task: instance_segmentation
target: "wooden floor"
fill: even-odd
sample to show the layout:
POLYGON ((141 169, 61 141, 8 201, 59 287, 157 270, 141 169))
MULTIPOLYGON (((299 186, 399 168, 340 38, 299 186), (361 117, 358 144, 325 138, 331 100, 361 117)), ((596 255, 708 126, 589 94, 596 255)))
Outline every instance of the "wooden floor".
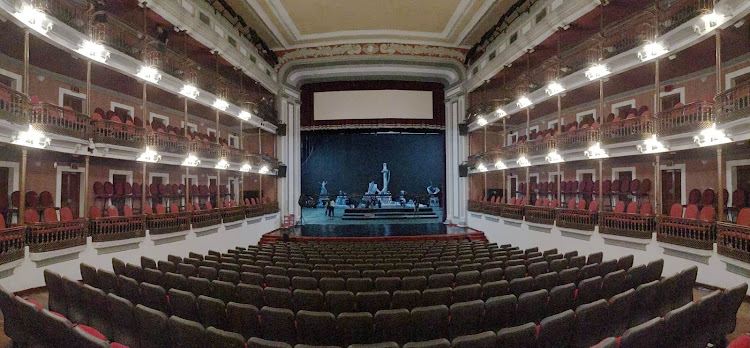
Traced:
MULTIPOLYGON (((738 315, 738 320, 736 329, 732 334, 727 337, 731 340, 739 336, 750 332, 750 303, 746 300, 741 306, 738 315)), ((41 304, 46 308, 48 301, 48 294, 46 290, 38 290, 23 295, 41 304)), ((0 348, 7 348, 11 346, 11 341, 4 333, 4 331, 0 331, 0 348)), ((696 288, 694 291, 694 298, 699 298, 711 292, 706 289, 696 288)), ((4 317, 0 316, 0 321, 3 325, 0 329, 4 329, 4 317)))

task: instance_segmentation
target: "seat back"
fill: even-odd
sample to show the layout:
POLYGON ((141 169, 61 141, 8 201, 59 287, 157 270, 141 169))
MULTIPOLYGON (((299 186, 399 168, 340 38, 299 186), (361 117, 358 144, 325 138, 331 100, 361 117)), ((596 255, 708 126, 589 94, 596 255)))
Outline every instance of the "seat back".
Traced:
MULTIPOLYGON (((71 209, 68 207, 62 207, 60 210, 60 221, 65 222, 69 222, 74 220, 74 218, 71 209)), ((50 209, 52 208, 47 208, 50 209)))
POLYGON ((40 222, 40 218, 38 213, 34 210, 30 209, 25 211, 24 216, 24 221, 27 223, 36 223, 40 222))
POLYGON ((682 205, 678 203, 674 203, 670 209, 669 217, 675 217, 677 218, 682 217, 683 209, 682 205))
POLYGON ((652 215, 653 213, 653 207, 651 203, 647 202, 646 202, 641 205, 640 212, 641 215, 652 215))
POLYGON ((684 213, 684 218, 693 219, 697 219, 698 217, 698 209, 697 205, 692 204, 687 206, 684 213))
POLYGON ((715 210, 713 206, 704 206, 700 213, 700 220, 709 222, 713 222, 715 219, 715 210))
POLYGON ((598 201, 592 200, 589 205, 589 212, 596 212, 598 209, 598 201))
POLYGON ((638 211, 638 203, 634 201, 633 201, 629 203, 627 207, 626 213, 631 214, 636 214, 638 211))
POLYGON ((58 219, 57 214, 54 208, 45 208, 43 212, 45 222, 58 222, 58 219))

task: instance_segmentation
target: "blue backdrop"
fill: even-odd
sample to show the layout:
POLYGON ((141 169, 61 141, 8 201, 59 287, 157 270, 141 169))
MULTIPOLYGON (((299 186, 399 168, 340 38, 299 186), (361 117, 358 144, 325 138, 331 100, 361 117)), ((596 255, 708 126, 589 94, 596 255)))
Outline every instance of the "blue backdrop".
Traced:
POLYGON ((319 194, 320 182, 327 181, 328 194, 335 195, 340 191, 354 195, 360 195, 366 193, 369 181, 375 181, 381 190, 383 182, 381 170, 384 162, 388 164, 391 175, 389 190, 395 197, 401 190, 411 193, 426 194, 426 187, 431 183, 444 191, 445 164, 444 143, 444 134, 404 133, 394 133, 380 134, 313 132, 303 132, 302 139, 301 189, 303 194, 315 196, 319 194))

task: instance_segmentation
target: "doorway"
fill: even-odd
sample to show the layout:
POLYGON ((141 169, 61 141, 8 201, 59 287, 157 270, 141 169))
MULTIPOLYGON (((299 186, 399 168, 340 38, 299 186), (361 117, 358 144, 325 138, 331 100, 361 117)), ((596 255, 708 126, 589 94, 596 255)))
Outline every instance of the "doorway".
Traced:
POLYGON ((66 207, 70 208, 73 216, 76 217, 80 217, 81 191, 81 172, 62 171, 61 175, 60 196, 60 207, 66 207))
POLYGON ((676 168, 674 169, 662 169, 661 173, 662 193, 661 191, 662 210, 662 214, 668 214, 672 205, 676 203, 682 204, 682 189, 683 183, 682 181, 683 169, 676 168))

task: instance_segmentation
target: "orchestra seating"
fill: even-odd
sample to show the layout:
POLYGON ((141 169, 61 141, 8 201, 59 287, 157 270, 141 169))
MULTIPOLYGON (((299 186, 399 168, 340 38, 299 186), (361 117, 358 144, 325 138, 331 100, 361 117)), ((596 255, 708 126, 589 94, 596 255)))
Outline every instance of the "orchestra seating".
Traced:
POLYGON ((54 342, 83 347, 149 347, 491 347, 568 347, 613 346, 630 347, 703 345, 720 342, 735 329, 736 314, 747 290, 747 283, 725 291, 716 291, 694 302, 692 292, 697 274, 697 266, 663 278, 661 259, 645 265, 633 265, 633 256, 605 260, 602 252, 583 256, 574 251, 562 254, 555 249, 542 251, 476 241, 427 239, 415 241, 356 242, 277 242, 203 254, 190 252, 185 258, 171 255, 164 261, 141 257, 140 266, 112 258, 113 272, 81 263, 81 283, 45 269, 49 300, 47 309, 3 290, 0 303, 5 319, 5 332, 16 342, 33 344, 54 342))

